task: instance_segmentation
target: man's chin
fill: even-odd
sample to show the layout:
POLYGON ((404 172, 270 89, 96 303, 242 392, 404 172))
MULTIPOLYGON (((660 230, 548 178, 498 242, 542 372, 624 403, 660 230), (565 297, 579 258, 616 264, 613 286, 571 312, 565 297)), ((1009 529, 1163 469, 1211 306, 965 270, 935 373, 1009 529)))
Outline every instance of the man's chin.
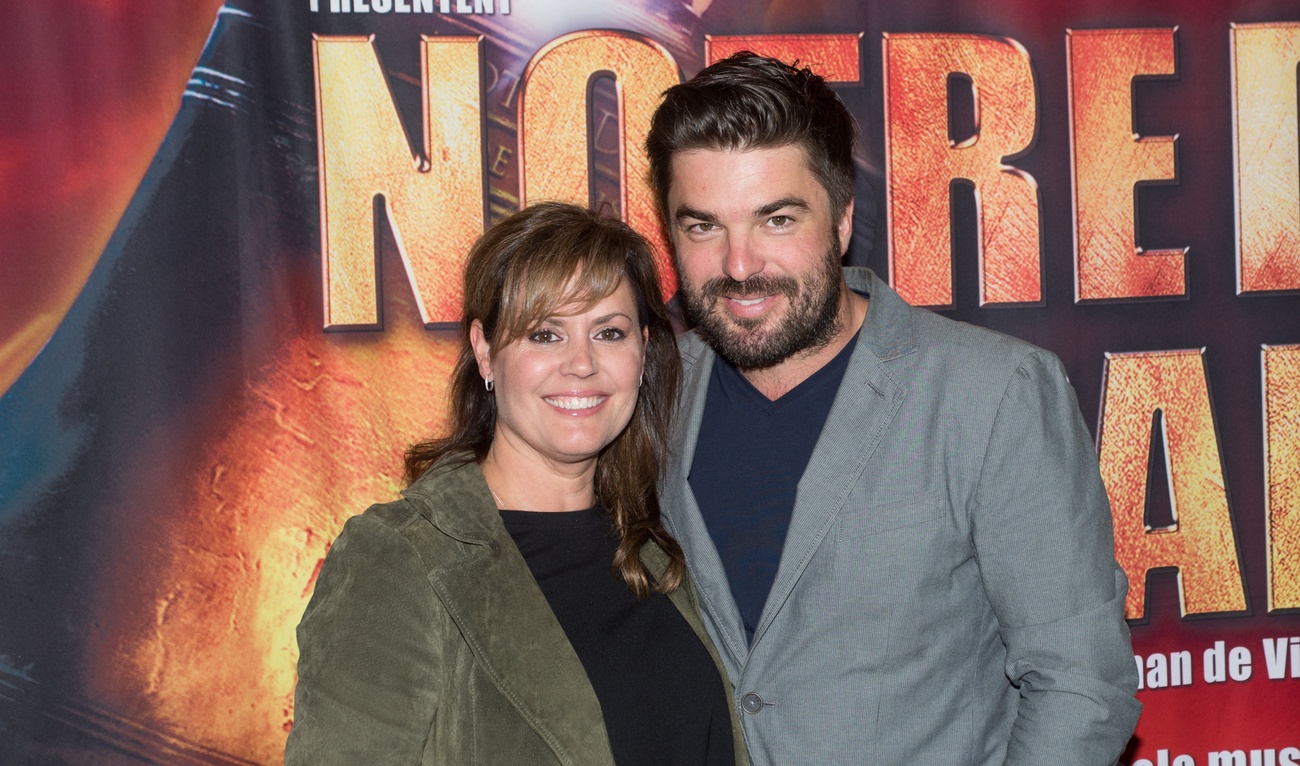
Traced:
POLYGON ((750 332, 736 332, 734 327, 723 335, 707 332, 702 333, 705 340, 721 356, 735 367, 742 370, 758 370, 773 367, 788 358, 789 354, 775 354, 771 346, 770 333, 750 332))

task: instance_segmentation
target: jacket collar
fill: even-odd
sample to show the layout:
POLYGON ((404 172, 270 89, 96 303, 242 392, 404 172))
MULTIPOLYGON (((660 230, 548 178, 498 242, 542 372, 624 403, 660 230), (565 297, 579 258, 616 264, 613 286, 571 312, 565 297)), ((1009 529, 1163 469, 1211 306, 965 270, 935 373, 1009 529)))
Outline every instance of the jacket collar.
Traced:
POLYGON ((869 297, 870 304, 859 338, 859 347, 865 345, 878 360, 886 362, 915 351, 918 343, 915 310, 868 268, 848 267, 843 270, 846 283, 852 289, 869 297))
POLYGON ((439 555, 432 564, 427 577, 486 675, 523 718, 548 743, 562 764, 607 766, 613 762, 601 708, 580 661, 545 598, 501 520, 478 464, 472 463, 442 463, 434 467, 402 493, 439 531, 462 543, 459 556, 439 555))
POLYGON ((434 526, 449 536, 462 542, 482 545, 508 534, 505 530, 489 488, 478 465, 472 459, 462 462, 455 459, 444 459, 401 492, 434 526))

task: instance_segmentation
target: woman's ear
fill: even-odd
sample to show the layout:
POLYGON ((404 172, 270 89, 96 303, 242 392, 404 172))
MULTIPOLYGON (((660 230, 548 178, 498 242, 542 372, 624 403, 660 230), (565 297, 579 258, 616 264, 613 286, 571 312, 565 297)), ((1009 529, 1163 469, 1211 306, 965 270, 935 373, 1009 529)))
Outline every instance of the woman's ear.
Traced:
POLYGON ((486 382, 492 379, 491 360, 491 347, 484 334, 482 322, 476 318, 472 323, 469 334, 469 339, 477 362, 480 375, 486 382))
POLYGON ((642 326, 642 332, 643 340, 641 352, 641 383, 644 383, 645 368, 648 355, 649 334, 649 330, 648 326, 642 326))

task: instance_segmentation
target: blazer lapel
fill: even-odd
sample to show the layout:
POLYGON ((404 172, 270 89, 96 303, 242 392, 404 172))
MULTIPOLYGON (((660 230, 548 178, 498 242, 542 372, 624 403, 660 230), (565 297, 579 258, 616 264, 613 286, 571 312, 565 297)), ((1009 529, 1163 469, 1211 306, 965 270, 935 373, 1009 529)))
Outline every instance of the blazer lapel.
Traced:
POLYGON ((797 497, 777 573, 752 640, 756 646, 794 589, 797 581, 838 516, 909 391, 886 370, 885 361, 911 352, 915 347, 915 331, 905 303, 866 270, 846 269, 849 286, 870 295, 871 303, 850 362, 814 451, 798 486, 797 497))
POLYGON ((501 522, 481 473, 475 464, 459 467, 439 485, 441 497, 426 495, 434 523, 447 534, 474 545, 468 554, 433 568, 427 576, 491 682, 566 764, 612 764, 612 759, 601 708, 582 665, 522 557, 501 522))
POLYGON ((663 520, 668 530, 682 547, 702 610, 723 655, 729 673, 736 679, 750 652, 742 621, 723 566, 688 481, 705 405, 714 354, 697 336, 692 335, 682 340, 684 380, 679 409, 679 421, 662 494, 663 520))

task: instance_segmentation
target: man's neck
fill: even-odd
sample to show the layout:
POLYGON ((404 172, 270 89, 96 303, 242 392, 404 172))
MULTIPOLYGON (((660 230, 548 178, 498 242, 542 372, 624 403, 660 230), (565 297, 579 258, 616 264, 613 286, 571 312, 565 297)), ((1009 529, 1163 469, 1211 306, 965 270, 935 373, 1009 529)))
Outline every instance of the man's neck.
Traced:
POLYGON ((771 401, 776 400, 793 389, 827 364, 856 336, 864 321, 869 307, 868 299, 850 290, 844 285, 839 314, 839 330, 829 343, 808 352, 797 354, 773 367, 753 370, 742 370, 742 375, 761 393, 771 401))

